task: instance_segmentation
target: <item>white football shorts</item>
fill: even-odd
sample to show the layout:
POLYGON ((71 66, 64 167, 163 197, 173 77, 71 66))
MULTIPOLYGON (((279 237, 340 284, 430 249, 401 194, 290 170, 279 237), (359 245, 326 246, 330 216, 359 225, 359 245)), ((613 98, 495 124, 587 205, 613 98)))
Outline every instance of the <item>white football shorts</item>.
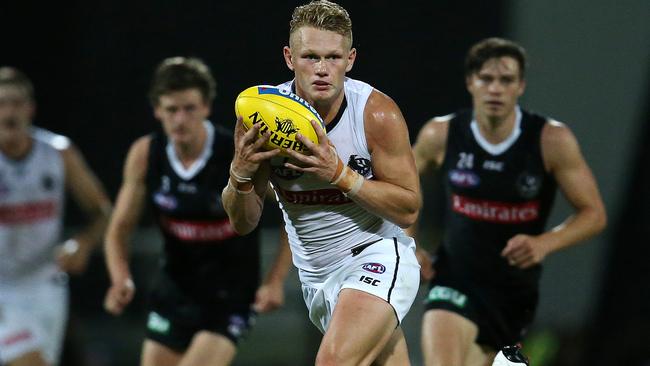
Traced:
POLYGON ((0 364, 8 363, 26 353, 39 350, 50 365, 57 365, 65 332, 65 327, 67 320, 68 296, 67 282, 63 274, 58 273, 59 278, 52 278, 45 282, 36 283, 32 281, 27 281, 19 286, 0 286, 0 364))
POLYGON ((393 308, 397 318, 400 323, 409 310, 417 294, 420 280, 420 268, 415 253, 415 243, 413 239, 405 235, 399 237, 380 240, 369 245, 365 244, 353 248, 347 260, 322 283, 311 284, 302 286, 304 300, 309 311, 310 320, 323 334, 327 329, 337 302, 340 291, 347 288, 359 290, 376 296, 388 302, 393 308))

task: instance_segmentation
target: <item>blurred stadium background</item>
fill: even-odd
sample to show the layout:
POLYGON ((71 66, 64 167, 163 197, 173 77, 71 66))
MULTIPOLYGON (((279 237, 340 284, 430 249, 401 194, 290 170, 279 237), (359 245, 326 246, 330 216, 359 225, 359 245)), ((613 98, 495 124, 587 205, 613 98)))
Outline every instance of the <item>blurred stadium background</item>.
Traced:
MULTIPOLYGON (((521 105, 570 124, 600 185, 610 220, 606 232, 588 243, 549 257, 546 262, 539 313, 524 348, 536 365, 650 365, 650 271, 647 264, 650 253, 650 31, 650 1, 642 0, 407 1, 340 1, 350 11, 358 57, 350 76, 369 82, 397 100, 408 122, 412 141, 424 120, 470 105, 463 81, 463 60, 466 49, 477 40, 490 36, 505 36, 523 44, 530 56, 527 91, 521 105)), ((35 83, 38 108, 35 124, 72 137, 114 199, 120 182, 123 160, 132 141, 158 127, 145 97, 153 67, 164 57, 182 55, 202 57, 211 67, 219 85, 212 121, 230 126, 234 123, 233 100, 239 91, 254 84, 277 84, 291 77, 281 56, 288 37, 288 22, 292 9, 303 1, 111 1, 89 2, 0 2, 0 64, 16 66, 26 72, 35 83)), ((97 251, 87 274, 71 279, 72 294, 70 331, 63 366, 137 365, 144 324, 143 297, 157 259, 159 237, 146 216, 134 240, 132 265, 139 295, 123 317, 113 318, 104 313, 101 305, 108 281, 101 251, 97 251)), ((312 365, 320 337, 308 321, 294 270, 286 284, 286 306, 275 314, 261 316, 251 336, 243 343, 234 365, 312 365)), ((421 364, 419 334, 423 288, 404 324, 414 366, 421 364)), ((263 263, 269 264, 275 249, 279 211, 267 209, 264 219, 263 263)), ((428 193, 424 213, 431 222, 421 234, 423 247, 431 246, 439 232, 435 194, 428 193)), ((557 224, 571 209, 559 199, 550 224, 557 224)), ((66 223, 71 229, 80 223, 80 213, 70 204, 66 223)), ((430 192, 435 185, 430 179, 423 189, 430 192)))

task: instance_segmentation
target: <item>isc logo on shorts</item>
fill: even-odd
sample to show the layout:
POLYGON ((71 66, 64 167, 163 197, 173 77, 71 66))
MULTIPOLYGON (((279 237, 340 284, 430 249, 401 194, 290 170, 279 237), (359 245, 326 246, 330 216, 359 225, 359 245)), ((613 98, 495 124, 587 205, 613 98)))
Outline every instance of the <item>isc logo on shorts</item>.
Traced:
POLYGON ((386 268, 385 266, 379 263, 366 263, 362 265, 362 269, 366 270, 366 271, 378 274, 382 274, 385 272, 386 268))

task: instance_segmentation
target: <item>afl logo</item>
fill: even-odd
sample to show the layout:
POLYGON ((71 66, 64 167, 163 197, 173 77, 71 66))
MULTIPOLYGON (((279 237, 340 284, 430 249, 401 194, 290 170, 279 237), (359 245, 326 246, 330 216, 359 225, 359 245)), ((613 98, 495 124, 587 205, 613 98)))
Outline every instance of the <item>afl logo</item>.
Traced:
POLYGON ((162 209, 169 211, 176 209, 178 205, 176 198, 174 196, 165 194, 160 192, 156 192, 153 198, 155 203, 162 209))
POLYGON ((461 187, 473 187, 478 186, 480 182, 480 178, 474 173, 470 171, 464 170, 458 170, 457 169, 449 171, 449 178, 452 184, 461 187))
POLYGON ((367 263, 363 264, 362 269, 366 270, 366 271, 378 274, 382 274, 385 272, 386 268, 385 266, 379 263, 367 263))
POLYGON ((293 180, 298 178, 302 176, 304 172, 299 172, 289 168, 284 167, 284 164, 290 160, 285 157, 280 165, 271 164, 272 173, 278 177, 285 180, 293 180))

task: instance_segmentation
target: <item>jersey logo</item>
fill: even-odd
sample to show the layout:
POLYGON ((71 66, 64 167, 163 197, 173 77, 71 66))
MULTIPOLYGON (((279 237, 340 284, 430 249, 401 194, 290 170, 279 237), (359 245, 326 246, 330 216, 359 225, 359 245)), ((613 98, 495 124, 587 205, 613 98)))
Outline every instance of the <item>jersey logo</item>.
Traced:
POLYGON ((361 157, 357 155, 350 155, 347 165, 352 169, 361 175, 365 178, 369 178, 371 174, 371 160, 361 157))
POLYGON ((516 185, 519 194, 522 198, 529 199, 535 197, 539 192, 541 188, 542 182, 541 178, 539 176, 524 172, 517 178, 516 185))
POLYGON ((54 178, 52 176, 48 175, 44 175, 41 180, 41 182, 42 186, 45 191, 50 191, 54 188, 55 184, 54 178))
POLYGON ((480 181, 479 176, 471 171, 454 169, 454 170, 449 171, 449 178, 452 184, 456 186, 463 187, 475 187, 479 185, 480 181))
POLYGON ((199 191, 197 187, 194 183, 190 183, 180 182, 177 188, 179 192, 184 193, 191 194, 195 194, 199 191))
POLYGON ((386 268, 385 266, 379 263, 366 263, 362 265, 362 269, 366 270, 366 271, 378 274, 382 274, 385 272, 386 268))
POLYGON ((539 201, 531 201, 520 203, 504 202, 475 199, 453 194, 451 198, 452 210, 457 213, 472 219, 482 221, 505 224, 519 224, 533 221, 539 218, 539 201))
POLYGON ((165 232, 179 240, 189 242, 217 242, 226 240, 238 236, 231 224, 228 218, 217 220, 206 221, 190 220, 180 220, 168 217, 162 216, 160 218, 161 227, 165 232))
POLYGON ((504 162, 500 161, 489 160, 485 160, 483 164, 483 168, 484 170, 488 170, 502 172, 504 168, 504 162))
POLYGON ((154 332, 162 334, 167 334, 171 327, 170 321, 162 316, 155 312, 150 312, 148 318, 147 325, 148 329, 154 332))
POLYGON ((443 286, 434 286, 430 291, 425 301, 428 303, 438 301, 447 302, 451 303, 460 308, 465 307, 467 300, 467 296, 464 294, 452 288, 443 286))
POLYGON ((0 224, 9 224, 13 225, 18 224, 29 224, 54 218, 57 214, 58 206, 56 200, 45 200, 41 201, 29 202, 10 204, 6 204, 0 205, 0 224))
POLYGON ((156 192, 153 198, 154 202, 163 210, 170 211, 176 209, 178 205, 177 199, 173 196, 169 194, 166 194, 162 192, 156 192))
POLYGON ((242 337, 248 329, 249 325, 247 321, 243 316, 235 314, 229 317, 229 324, 227 330, 233 337, 238 338, 242 337))
POLYGON ((326 189, 303 191, 293 191, 285 190, 278 186, 277 185, 276 190, 288 203, 308 205, 332 205, 347 204, 352 202, 352 200, 348 198, 338 189, 326 189))
POLYGON ((289 158, 283 158, 281 165, 271 165, 272 173, 276 176, 282 179, 287 180, 294 180, 301 177, 305 173, 297 171, 292 169, 284 167, 284 164, 289 161, 289 158))
POLYGON ((378 284, 382 281, 364 275, 360 277, 359 281, 369 284, 373 286, 378 286, 378 284))

